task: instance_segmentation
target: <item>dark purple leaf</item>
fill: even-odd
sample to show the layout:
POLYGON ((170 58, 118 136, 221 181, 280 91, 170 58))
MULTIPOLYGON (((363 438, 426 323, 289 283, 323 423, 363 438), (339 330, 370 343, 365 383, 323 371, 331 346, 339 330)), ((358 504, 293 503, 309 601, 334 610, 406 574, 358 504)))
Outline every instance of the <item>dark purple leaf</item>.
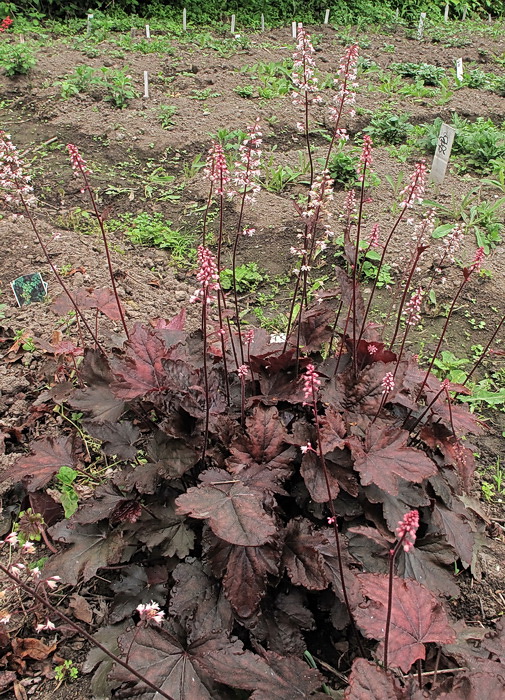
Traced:
POLYGON ((276 530, 275 524, 272 517, 265 510, 262 503, 262 497, 260 493, 242 484, 233 482, 229 474, 224 483, 217 481, 191 488, 177 499, 177 513, 208 521, 209 525, 215 534, 222 539, 232 544, 248 546, 255 546, 263 544, 272 537, 276 530))
POLYGON ((469 567, 472 563, 475 538, 467 518, 463 514, 459 514, 449 509, 442 505, 435 504, 432 515, 432 524, 430 530, 432 532, 445 535, 446 541, 454 548, 465 568, 469 567))
POLYGON ((138 522, 137 536, 140 541, 146 544, 149 549, 159 548, 161 555, 165 557, 176 557, 183 559, 188 556, 193 547, 195 535, 186 523, 186 518, 176 515, 173 504, 169 503, 165 505, 149 505, 149 511, 144 511, 142 517, 138 522))
MULTIPOLYGON (((376 664, 361 658, 357 658, 353 663, 351 674, 349 678, 349 685, 345 692, 344 697, 345 700, 414 700, 415 696, 408 693, 400 686, 398 681, 391 672, 387 672, 376 664)), ((420 692, 419 699, 424 697, 420 692)))
MULTIPOLYGON (((434 594, 416 581, 395 577, 393 584, 393 598, 389 644, 389 662, 392 667, 398 667, 406 674, 416 660, 425 658, 425 644, 430 642, 439 644, 449 643, 455 639, 454 631, 450 626, 444 609, 434 594)), ((388 588, 389 576, 381 574, 359 574, 364 596, 369 600, 354 611, 356 621, 367 637, 381 641, 377 651, 382 658, 384 634, 388 604, 388 588)))
POLYGON ((28 492, 33 492, 45 486, 59 470, 62 466, 75 467, 77 463, 74 442, 69 436, 56 439, 50 438, 42 438, 34 441, 30 444, 31 454, 22 457, 7 471, 0 474, 0 483, 11 481, 15 483, 22 481, 28 492))
POLYGON ((325 573, 324 560, 317 546, 323 544, 324 538, 319 533, 315 533, 310 522, 304 519, 295 519, 290 521, 287 527, 282 558, 282 563, 286 568, 293 584, 303 586, 310 590, 321 590, 326 588, 329 583, 325 573))
POLYGON ((122 570, 121 579, 112 583, 111 587, 115 594, 112 604, 112 609, 108 621, 114 624, 132 615, 138 605, 148 603, 152 601, 156 602, 161 606, 165 603, 167 594, 166 591, 166 586, 161 583, 150 584, 149 577, 149 570, 136 565, 132 565, 122 570))
POLYGON ((334 463, 326 462, 326 467, 330 492, 329 494, 324 471, 318 454, 309 451, 303 456, 300 471, 307 488, 313 501, 317 503, 325 503, 336 498, 340 490, 338 478, 335 473, 338 469, 334 463))
POLYGON ((138 503, 135 499, 124 495, 110 482, 98 486, 92 499, 87 500, 72 517, 72 523, 77 523, 83 525, 93 524, 103 519, 111 519, 116 510, 128 503, 138 503))
POLYGON ((392 495, 398 495, 400 478, 415 483, 419 483, 436 473, 437 469, 436 464, 430 460, 422 450, 406 446, 410 435, 407 431, 395 428, 388 428, 382 432, 369 431, 364 451, 360 448, 352 450, 355 461, 355 469, 361 474, 361 483, 365 485, 374 484, 392 495))
POLYGON ((116 564, 123 561, 127 544, 121 532, 116 531, 111 533, 97 526, 89 525, 72 528, 68 521, 62 521, 48 530, 53 539, 70 545, 68 549, 50 558, 44 566, 44 574, 46 578, 57 574, 65 583, 76 585, 79 580, 88 581, 102 567, 116 564))
POLYGON ((110 385, 113 381, 113 376, 107 361, 102 354, 97 351, 87 350, 81 368, 81 378, 88 385, 85 389, 76 391, 68 403, 75 409, 91 415, 93 420, 98 422, 109 421, 113 423, 118 420, 125 410, 125 404, 112 393, 110 385))
POLYGON ((103 442, 102 448, 106 455, 114 455, 123 460, 133 460, 136 456, 138 450, 133 446, 138 440, 141 434, 139 428, 135 426, 129 421, 116 421, 118 422, 105 421, 102 423, 96 423, 92 421, 83 421, 83 426, 91 436, 103 442))

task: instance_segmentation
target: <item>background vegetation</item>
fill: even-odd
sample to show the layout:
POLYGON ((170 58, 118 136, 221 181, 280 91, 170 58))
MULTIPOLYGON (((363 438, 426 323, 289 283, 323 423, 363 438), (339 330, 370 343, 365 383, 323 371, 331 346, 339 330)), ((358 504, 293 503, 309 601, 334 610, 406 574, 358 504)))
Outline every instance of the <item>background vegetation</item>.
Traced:
MULTIPOLYGON (((199 23, 218 22, 232 14, 236 15, 238 21, 252 25, 258 24, 260 15, 264 14, 267 23, 274 24, 291 21, 321 22, 326 9, 330 9, 332 21, 342 24, 355 23, 361 21, 386 21, 392 17, 398 6, 401 17, 411 20, 425 10, 431 17, 444 14, 445 0, 382 0, 379 4, 368 0, 277 0, 276 4, 263 0, 248 0, 244 2, 237 0, 155 0, 146 3, 142 0, 104 0, 100 2, 90 2, 88 7, 79 0, 18 0, 0 2, 0 14, 13 16, 24 14, 55 18, 81 16, 87 12, 102 11, 112 14, 135 14, 145 16, 179 17, 184 6, 188 12, 188 18, 199 23)), ((449 0, 450 14, 454 19, 461 15, 466 7, 470 13, 503 15, 505 7, 505 0, 449 0)))

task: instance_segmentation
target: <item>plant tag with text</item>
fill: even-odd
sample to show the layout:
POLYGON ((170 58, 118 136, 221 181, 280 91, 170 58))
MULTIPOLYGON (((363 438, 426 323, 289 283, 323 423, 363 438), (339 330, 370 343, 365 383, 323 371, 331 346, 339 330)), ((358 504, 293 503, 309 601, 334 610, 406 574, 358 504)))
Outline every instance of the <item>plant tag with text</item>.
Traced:
POLYGON ((457 80, 461 82, 463 79, 463 60, 462 58, 458 58, 457 60, 456 58, 456 74, 457 80))
POLYGON ((441 184, 444 180, 448 163, 450 156, 456 130, 452 127, 444 123, 442 123, 437 142, 437 145, 430 174, 430 179, 437 184, 441 184))

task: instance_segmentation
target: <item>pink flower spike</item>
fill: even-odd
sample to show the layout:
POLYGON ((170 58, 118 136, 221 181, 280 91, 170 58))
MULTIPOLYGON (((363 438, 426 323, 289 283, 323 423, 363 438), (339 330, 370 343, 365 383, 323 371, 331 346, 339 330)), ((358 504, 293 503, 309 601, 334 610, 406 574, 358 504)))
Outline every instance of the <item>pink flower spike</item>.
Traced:
POLYGON ((243 364, 242 365, 238 367, 237 372, 238 375, 241 380, 245 380, 246 377, 248 373, 248 369, 247 365, 243 364))
POLYGON ((92 172, 87 166, 85 161, 80 154, 78 148, 72 144, 68 144, 67 149, 69 153, 72 169, 77 172, 88 174, 92 172))
POLYGON ((13 547, 17 546, 18 542, 18 537, 17 533, 13 532, 12 532, 5 538, 4 543, 9 545, 13 547))
POLYGON ((165 615, 164 611, 161 611, 158 603, 152 601, 147 604, 139 604, 136 609, 140 616, 140 619, 148 623, 152 622, 157 624, 161 624, 165 615))
POLYGON ((57 588, 58 582, 62 579, 58 576, 53 576, 44 581, 45 585, 52 590, 54 590, 57 588))
POLYGON ((396 534, 398 538, 402 543, 404 551, 408 553, 414 546, 416 539, 416 535, 419 525, 419 514, 417 510, 413 510, 406 513, 401 521, 398 522, 398 526, 396 529, 396 534))
POLYGON ((321 384, 318 374, 313 364, 308 364, 306 369, 306 373, 304 376, 304 385, 303 389, 304 393, 304 396, 306 400, 315 398, 315 395, 321 384))
POLYGON ((327 519, 328 524, 331 525, 335 524, 336 520, 337 519, 333 516, 329 517, 327 519))
POLYGON ((30 542, 25 542, 21 549, 22 549, 23 554, 34 554, 36 551, 35 546, 30 542))
POLYGON ((401 193, 403 200, 400 205, 411 209, 416 203, 422 203, 425 191, 427 174, 426 164, 424 159, 416 164, 414 173, 410 177, 410 182, 401 193))
POLYGON ((253 342, 254 338, 254 329, 250 329, 245 333, 244 338, 246 344, 249 345, 253 342))
POLYGON ((386 394, 393 390, 395 385, 394 378, 394 376, 392 372, 388 372, 384 377, 382 380, 382 390, 383 388, 382 394, 386 394))

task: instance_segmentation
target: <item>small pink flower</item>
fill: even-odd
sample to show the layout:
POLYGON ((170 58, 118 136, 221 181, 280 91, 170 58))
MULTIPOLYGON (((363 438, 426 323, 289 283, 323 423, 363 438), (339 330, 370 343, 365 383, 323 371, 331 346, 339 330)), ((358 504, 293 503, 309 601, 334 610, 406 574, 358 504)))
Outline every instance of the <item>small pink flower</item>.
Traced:
POLYGON ((383 378, 381 383, 383 391, 381 393, 386 394, 393 390, 395 385, 394 378, 394 376, 392 372, 388 372, 383 378))
POLYGON ((209 180, 217 185, 216 192, 219 196, 223 196, 229 190, 228 185, 232 179, 228 169, 223 147, 219 143, 214 142, 209 150, 204 174, 209 180))
POLYGON ((36 549, 32 542, 24 542, 26 543, 22 546, 21 551, 25 554, 34 554, 36 551, 36 549))
POLYGON ((360 162, 362 165, 362 172, 360 178, 361 180, 363 177, 363 172, 367 167, 369 170, 373 162, 372 149, 373 143, 371 138, 368 134, 363 137, 363 144, 362 151, 360 157, 360 162))
POLYGON ((61 579, 59 576, 52 576, 44 581, 45 584, 49 589, 54 590, 57 588, 58 584, 61 579))
POLYGON ((405 310, 402 312, 407 315, 406 324, 412 326, 413 326, 419 323, 421 317, 420 312, 424 293, 422 288, 418 288, 413 294, 410 300, 406 305, 405 310))
POLYGON ((308 364, 306 370, 304 377, 304 385, 303 389, 304 393, 304 396, 306 400, 315 398, 315 395, 321 384, 318 374, 313 364, 308 364))
POLYGON ((327 521, 329 525, 335 524, 336 520, 337 519, 333 516, 331 516, 327 518, 327 521))
POLYGON ((79 172, 83 174, 88 174, 92 172, 87 166, 85 161, 80 154, 77 146, 68 143, 67 148, 69 154, 72 168, 76 173, 79 172))
POLYGON ((17 533, 13 532, 11 532, 5 539, 3 543, 11 546, 14 547, 18 545, 18 537, 17 533))
POLYGON ((246 377, 248 373, 248 369, 247 365, 243 364, 242 365, 238 367, 237 372, 238 375, 241 380, 245 380, 246 377))
POLYGON ((251 329, 247 331, 244 336, 245 343, 249 345, 253 342, 254 338, 254 329, 251 329))
POLYGON ((40 632, 45 630, 50 631, 55 629, 55 625, 47 618, 46 619, 46 623, 44 624, 38 624, 35 628, 37 632, 40 632))
POLYGON ((164 611, 161 611, 158 603, 152 601, 147 604, 139 604, 136 609, 140 616, 141 620, 147 623, 153 622, 157 624, 161 624, 165 615, 164 611))
POLYGON ((401 205, 407 208, 412 208, 417 203, 422 203, 425 191, 427 174, 426 164, 424 159, 416 164, 414 173, 410 177, 410 182, 401 193, 403 200, 401 205))
POLYGON ((398 522, 398 526, 396 529, 396 534, 399 540, 403 540, 402 544, 404 551, 408 553, 414 546, 416 539, 416 535, 419 524, 419 514, 417 510, 413 510, 406 513, 401 521, 398 522))
POLYGON ((315 452, 315 451, 310 442, 308 442, 304 445, 302 445, 301 444, 300 449, 303 455, 310 451, 315 452))

